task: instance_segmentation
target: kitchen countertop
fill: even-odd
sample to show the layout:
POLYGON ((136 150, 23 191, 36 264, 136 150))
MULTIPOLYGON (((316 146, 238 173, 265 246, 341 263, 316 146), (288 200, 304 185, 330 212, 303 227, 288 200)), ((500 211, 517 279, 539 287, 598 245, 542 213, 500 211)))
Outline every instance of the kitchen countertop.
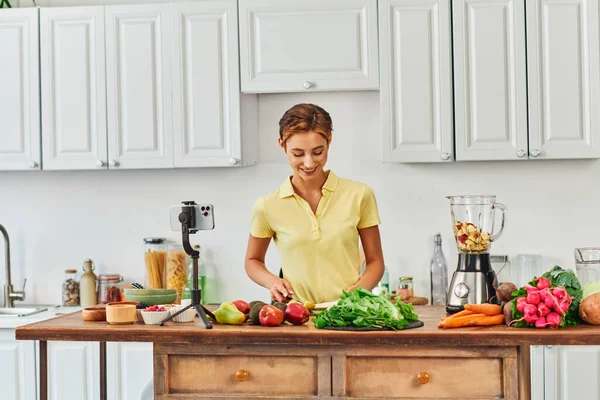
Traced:
POLYGON ((192 323, 182 323, 168 322, 164 326, 139 324, 119 325, 111 325, 105 322, 84 321, 78 312, 16 328, 16 338, 22 340, 54 340, 58 341, 145 342, 193 343, 214 344, 245 344, 250 343, 273 344, 300 344, 323 345, 362 344, 442 345, 447 346, 481 346, 566 345, 600 345, 600 326, 584 325, 555 329, 511 328, 504 326, 485 326, 439 330, 436 325, 445 314, 444 306, 416 306, 415 311, 426 325, 420 328, 395 331, 354 332, 317 329, 311 322, 301 326, 282 325, 277 327, 268 327, 248 325, 228 325, 214 324, 214 328, 210 330, 204 329, 198 317, 192 323))
MULTIPOLYGON (((20 317, 8 316, 0 316, 0 329, 14 329, 20 326, 27 325, 33 323, 47 320, 58 316, 76 312, 79 314, 83 307, 72 307, 52 306, 48 306, 47 310, 27 316, 20 317)), ((17 305, 16 307, 29 307, 25 306, 17 305)))

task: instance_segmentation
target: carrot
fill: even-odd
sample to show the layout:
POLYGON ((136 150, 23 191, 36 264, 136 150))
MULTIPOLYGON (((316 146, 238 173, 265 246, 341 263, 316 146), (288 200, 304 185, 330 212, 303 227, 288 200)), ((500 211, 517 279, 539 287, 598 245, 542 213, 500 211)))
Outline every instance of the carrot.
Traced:
POLYGON ((474 325, 476 320, 481 317, 486 316, 483 314, 472 314, 464 316, 453 318, 448 318, 442 321, 438 324, 438 328, 454 328, 474 325))
POLYGON ((444 318, 441 319, 444 320, 451 318, 455 318, 464 316, 468 315, 473 314, 473 311, 465 310, 459 312, 444 318))
POLYGON ((498 305, 494 304, 489 304, 467 304, 463 307, 467 310, 472 311, 475 313, 486 314, 484 315, 490 316, 497 315, 502 313, 502 307, 498 305))
POLYGON ((500 315, 487 316, 480 318, 476 321, 475 325, 480 326, 493 325, 497 325, 504 324, 504 315, 502 314, 498 314, 500 315))

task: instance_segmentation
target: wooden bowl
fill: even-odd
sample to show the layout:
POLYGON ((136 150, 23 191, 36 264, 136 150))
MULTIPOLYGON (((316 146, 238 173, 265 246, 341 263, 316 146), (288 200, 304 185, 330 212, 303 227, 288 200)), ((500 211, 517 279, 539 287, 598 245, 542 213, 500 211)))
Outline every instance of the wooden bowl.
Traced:
POLYGON ((106 307, 106 321, 110 324, 133 324, 136 319, 136 302, 117 302, 113 303, 108 303, 106 307))
POLYGON ((90 307, 82 310, 82 316, 84 321, 106 321, 106 307, 90 307))

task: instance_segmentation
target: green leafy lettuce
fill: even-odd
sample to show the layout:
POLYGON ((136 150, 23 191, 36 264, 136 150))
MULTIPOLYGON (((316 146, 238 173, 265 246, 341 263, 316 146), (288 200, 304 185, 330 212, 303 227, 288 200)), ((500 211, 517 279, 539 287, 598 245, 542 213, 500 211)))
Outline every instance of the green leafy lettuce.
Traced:
POLYGON ((316 328, 322 328, 328 326, 346 327, 350 326, 359 327, 392 328, 390 329, 398 330, 409 324, 409 322, 418 320, 418 316, 414 311, 412 304, 405 304, 397 297, 395 306, 383 296, 378 296, 362 288, 358 288, 350 292, 343 291, 340 300, 332 307, 318 314, 314 321, 316 328))

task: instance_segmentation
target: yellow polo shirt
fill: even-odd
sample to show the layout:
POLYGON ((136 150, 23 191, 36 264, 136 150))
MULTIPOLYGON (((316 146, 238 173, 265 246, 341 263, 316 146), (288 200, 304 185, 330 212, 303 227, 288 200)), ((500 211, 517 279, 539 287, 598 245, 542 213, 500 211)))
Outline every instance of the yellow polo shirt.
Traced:
POLYGON ((314 214, 308 203, 295 193, 289 177, 275 192, 259 198, 252 209, 250 229, 251 235, 258 238, 273 238, 280 257, 284 278, 289 281, 296 295, 305 301, 319 303, 337 300, 342 291, 359 280, 360 262, 358 229, 370 227, 380 224, 375 195, 367 185, 338 177, 330 171, 322 190, 322 197, 314 214))

